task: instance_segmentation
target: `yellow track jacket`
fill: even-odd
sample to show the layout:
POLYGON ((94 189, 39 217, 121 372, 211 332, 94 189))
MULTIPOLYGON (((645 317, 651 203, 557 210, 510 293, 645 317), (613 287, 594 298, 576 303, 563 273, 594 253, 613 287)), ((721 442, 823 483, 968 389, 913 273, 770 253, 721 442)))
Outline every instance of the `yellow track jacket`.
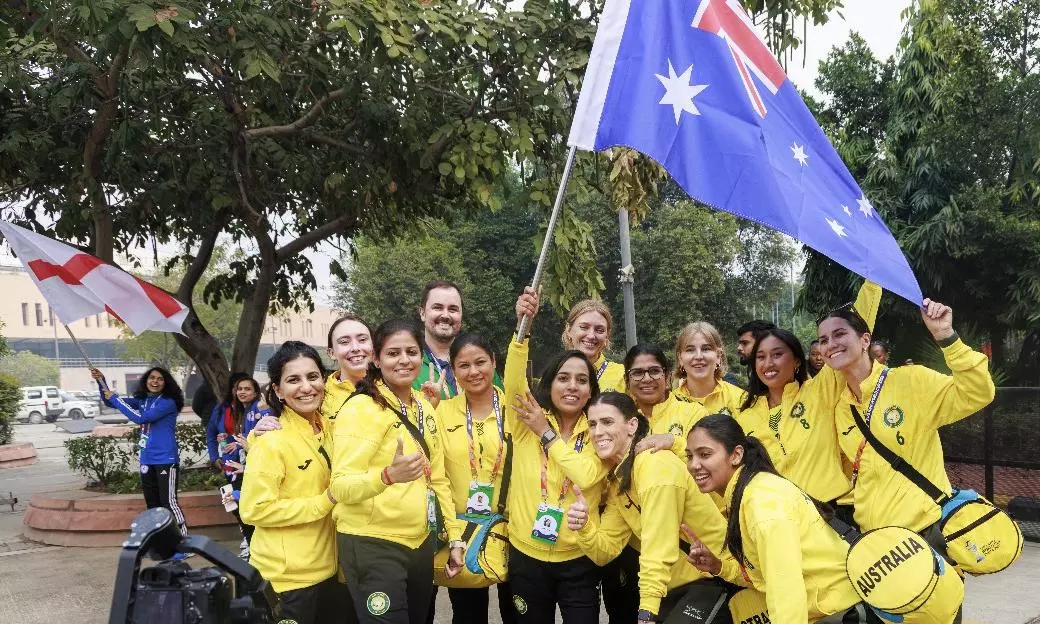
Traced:
POLYGON ((256 438, 251 447, 239 504, 242 521, 256 527, 251 543, 251 562, 279 593, 309 587, 337 575, 337 556, 334 524, 330 515, 333 505, 326 493, 332 471, 322 450, 332 457, 333 441, 328 434, 328 422, 322 417, 322 433, 315 434, 310 423, 286 406, 280 417, 282 428, 256 438))
MULTIPOLYGON (((402 440, 404 455, 423 451, 393 410, 382 408, 368 395, 358 395, 348 401, 340 412, 335 435, 337 452, 333 455, 332 490, 338 502, 336 517, 337 529, 340 533, 376 538, 394 542, 412 549, 419 547, 430 534, 427 517, 427 483, 424 477, 405 483, 384 484, 381 475, 383 469, 392 463, 398 439, 402 440)), ((451 487, 445 472, 443 442, 433 408, 420 392, 412 391, 413 403, 406 409, 409 420, 417 426, 417 404, 422 403, 424 422, 423 436, 430 450, 431 482, 443 516, 449 540, 460 540, 462 527, 455 517, 451 487)), ((380 382, 378 388, 390 405, 396 408, 399 404, 397 397, 380 382)))
POLYGON ((680 458, 685 458, 687 437, 691 429, 701 418, 707 414, 703 406, 689 398, 670 391, 664 401, 654 406, 648 419, 650 423, 650 434, 670 434, 675 438, 672 449, 673 453, 680 458))
POLYGON ((738 414, 745 394, 744 390, 737 386, 723 380, 719 380, 713 391, 704 397, 692 397, 685 384, 678 385, 674 391, 677 395, 687 397, 700 404, 705 408, 707 415, 721 412, 734 416, 738 414))
MULTIPOLYGON (((444 445, 444 466, 452 491, 452 497, 455 504, 455 513, 465 513, 472 474, 469 459, 469 438, 466 426, 466 396, 464 392, 450 399, 442 400, 436 410, 438 428, 442 433, 444 445)), ((502 476, 505 470, 506 453, 498 431, 495 415, 493 411, 482 420, 473 418, 474 453, 478 463, 478 480, 483 483, 488 483, 500 449, 502 449, 502 465, 493 482, 494 496, 491 501, 491 509, 497 513, 501 491, 502 476)), ((497 388, 492 388, 499 396, 499 404, 505 418, 506 400, 497 388)))
POLYGON ((355 389, 355 384, 348 379, 342 380, 339 379, 340 371, 335 371, 328 376, 325 385, 325 396, 322 405, 322 414, 331 424, 330 434, 334 435, 334 429, 339 412, 345 405, 347 400, 355 389))
POLYGON ((607 486, 606 505, 598 523, 594 519, 595 513, 591 508, 589 522, 579 531, 578 542, 585 554, 598 565, 603 566, 616 557, 633 536, 640 540, 640 563, 639 580, 640 608, 659 615, 661 601, 670 590, 707 576, 688 563, 679 542, 687 538, 680 532, 680 525, 685 522, 708 548, 723 561, 722 579, 745 584, 735 561, 725 548, 726 520, 709 496, 699 491, 683 462, 671 454, 643 452, 635 456, 632 475, 632 485, 628 493, 620 493, 617 479, 610 480, 607 486))
MULTIPOLYGON (((513 468, 508 502, 510 544, 528 556, 544 562, 560 562, 575 559, 584 555, 577 543, 577 534, 566 527, 566 521, 560 528, 556 544, 548 544, 531 537, 539 505, 543 502, 540 483, 542 448, 540 439, 531 432, 525 424, 519 421, 512 406, 514 397, 528 389, 525 373, 528 359, 528 344, 511 340, 507 354, 504 377, 507 430, 513 434, 513 468)), ((560 506, 564 510, 577 499, 569 488, 560 502, 559 495, 565 477, 581 489, 591 508, 598 507, 608 470, 595 454, 589 435, 587 418, 581 416, 569 440, 559 439, 549 447, 547 474, 548 505, 560 506), (583 436, 584 442, 580 452, 575 452, 574 447, 578 436, 583 436)), ((547 417, 552 427, 559 433, 559 423, 554 414, 547 412, 547 417)))
MULTIPOLYGON (((818 374, 799 386, 795 381, 785 387, 781 404, 769 409, 766 395, 761 395, 751 407, 736 416, 747 434, 757 437, 766 448, 779 473, 816 499, 825 502, 833 501, 847 494, 852 487, 843 465, 835 428, 834 413, 842 388, 845 384, 844 377, 829 366, 824 366, 818 374)), ((855 304, 857 311, 872 329, 882 294, 880 287, 868 281, 863 284, 855 304)))
POLYGON ((600 392, 615 391, 624 393, 626 389, 623 364, 615 362, 607 362, 604 355, 601 355, 593 365, 594 371, 598 373, 605 362, 606 367, 602 375, 598 378, 599 388, 600 392))
MULTIPOLYGON (((870 430, 879 440, 945 492, 953 490, 945 470, 938 428, 958 421, 980 410, 993 400, 995 391, 986 356, 973 350, 959 339, 941 350, 953 375, 945 375, 919 365, 902 366, 890 369, 872 414, 870 430)), ((863 531, 896 524, 919 532, 939 520, 941 510, 927 495, 895 470, 868 443, 864 448, 854 494, 855 519, 863 531)), ((871 374, 860 385, 862 400, 858 402, 846 386, 837 407, 836 424, 842 452, 852 463, 864 438, 853 419, 849 405, 854 403, 863 419, 883 366, 875 361, 871 374)))

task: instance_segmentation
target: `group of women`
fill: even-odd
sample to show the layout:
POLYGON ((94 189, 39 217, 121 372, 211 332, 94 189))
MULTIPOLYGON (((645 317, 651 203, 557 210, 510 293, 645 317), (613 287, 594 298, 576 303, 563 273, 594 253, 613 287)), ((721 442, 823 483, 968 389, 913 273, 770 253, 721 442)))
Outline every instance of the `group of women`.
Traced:
MULTIPOLYGON (((268 417, 248 434, 249 457, 239 503, 242 523, 253 526, 251 562, 282 596, 283 617, 298 622, 379 622, 425 624, 432 616, 435 559, 444 563, 438 579, 473 573, 463 555, 472 536, 463 515, 502 512, 508 519, 508 580, 497 584, 502 621, 547 624, 559 609, 566 624, 598 623, 601 595, 612 622, 662 622, 679 611, 746 602, 774 623, 840 622, 858 612, 870 622, 886 616, 864 610, 843 567, 849 546, 828 523, 833 515, 866 530, 894 523, 927 534, 938 520, 939 508, 879 457, 853 420, 866 412, 870 430, 948 492, 937 428, 978 411, 995 396, 986 358, 957 339, 949 307, 925 299, 921 318, 941 348, 952 375, 943 375, 918 366, 889 369, 872 360, 868 352, 881 289, 867 282, 855 303, 830 312, 817 323, 823 366, 810 377, 810 364, 796 336, 777 327, 756 333, 745 391, 721 379, 727 370, 723 337, 707 322, 690 323, 677 337, 673 360, 657 345, 636 345, 619 364, 606 359, 613 324, 608 308, 593 300, 580 303, 567 317, 561 352, 551 359, 532 389, 527 382, 528 338, 510 341, 501 388, 495 386, 496 353, 483 337, 463 333, 451 345, 450 362, 461 393, 442 402, 435 387, 412 388, 422 366, 422 338, 414 322, 390 319, 373 331, 356 316, 343 317, 329 330, 328 353, 340 367, 326 378, 318 352, 301 342, 285 342, 269 362, 268 417)), ((964 586, 951 565, 944 576, 945 607, 901 616, 903 622, 957 622, 964 586)), ((456 624, 488 621, 489 588, 447 590, 456 624)), ((535 319, 539 295, 529 288, 516 301, 517 318, 535 319)))

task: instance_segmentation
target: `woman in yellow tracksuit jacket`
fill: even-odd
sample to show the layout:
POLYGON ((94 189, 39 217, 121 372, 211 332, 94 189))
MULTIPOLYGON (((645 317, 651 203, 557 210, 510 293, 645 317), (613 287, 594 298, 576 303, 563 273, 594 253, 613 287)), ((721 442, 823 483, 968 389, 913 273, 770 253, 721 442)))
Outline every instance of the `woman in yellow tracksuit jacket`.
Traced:
POLYGON ((675 391, 676 395, 688 397, 704 406, 707 413, 726 413, 736 416, 744 397, 744 390, 724 380, 727 369, 725 350, 721 335, 717 329, 708 322, 698 321, 686 325, 680 333, 675 344, 675 377, 677 384, 675 391))
POLYGON ((607 360, 605 354, 610 345, 613 325, 611 312, 602 301, 588 299, 577 303, 568 314, 562 335, 562 342, 565 349, 582 351, 593 365, 601 391, 614 390, 624 392, 624 372, 621 364, 607 360))
POLYGON ((251 562, 280 595, 283 608, 282 617, 303 624, 342 622, 344 609, 349 605, 346 587, 337 581, 337 561, 334 526, 330 514, 336 501, 329 489, 333 443, 328 430, 330 426, 319 410, 325 393, 321 358, 311 346, 291 340, 283 344, 268 362, 269 386, 267 400, 273 412, 280 415, 281 428, 256 439, 252 445, 240 499, 240 513, 243 521, 255 527, 251 545, 251 562))
MULTIPOLYGON (((496 513, 505 502, 501 499, 503 475, 506 467, 507 452, 505 419, 506 405, 503 395, 493 384, 496 367, 494 349, 483 336, 473 333, 464 333, 454 339, 449 353, 450 363, 461 392, 452 398, 440 402, 436 409, 438 427, 443 436, 446 474, 451 485, 456 514, 471 513, 496 513)), ((489 590, 485 588, 448 588, 452 610, 453 624, 486 624, 488 620, 489 590)), ((498 584, 499 611, 503 622, 509 624, 515 620, 511 590, 508 582, 498 584)))
MULTIPOLYGON (((589 407, 590 432, 597 455, 612 470, 607 485, 605 509, 597 522, 582 497, 568 509, 568 528, 578 531, 578 543, 592 560, 603 565, 617 557, 633 538, 639 543, 635 571, 629 577, 633 585, 638 584, 636 610, 627 621, 664 621, 671 610, 690 588, 690 583, 711 578, 687 563, 684 550, 680 545, 682 524, 697 535, 704 544, 730 564, 720 574, 734 581, 740 581, 739 568, 733 558, 724 556, 725 519, 709 496, 699 491, 682 460, 667 452, 636 453, 636 445, 650 432, 650 424, 628 395, 608 391, 597 396, 589 407)), ((696 605, 709 612, 713 604, 696 605)))
MULTIPOLYGON (((670 451, 679 458, 685 458, 686 437, 693 424, 707 413, 701 405, 670 390, 669 376, 670 364, 662 349, 652 345, 638 344, 629 349, 624 360, 625 379, 628 392, 649 424, 649 434, 641 437, 635 449, 636 454, 645 451, 670 451)), ((616 558, 605 565, 602 578, 604 602, 611 623, 631 623, 639 609, 640 598, 637 583, 640 568, 638 544, 634 543, 625 547, 616 558)))
POLYGON ((900 474, 868 444, 854 420, 850 406, 854 406, 877 439, 921 473, 945 493, 953 490, 945 470, 938 428, 953 423, 979 411, 993 400, 995 391, 986 356, 973 350, 960 340, 952 325, 952 309, 926 298, 920 314, 927 328, 941 349, 952 375, 945 375, 917 365, 903 366, 891 369, 871 360, 868 352, 871 338, 868 324, 853 311, 844 308, 832 312, 819 323, 818 330, 821 347, 828 364, 842 375, 846 385, 837 404, 835 422, 842 451, 853 467, 855 478, 854 500, 855 520, 863 531, 887 525, 899 525, 921 533, 939 521, 940 508, 921 490, 900 474), (878 397, 871 411, 869 406, 876 389, 878 397))
MULTIPOLYGON (((747 433, 759 439, 765 447, 779 473, 816 499, 839 509, 841 517, 847 518, 851 516, 850 479, 843 464, 834 424, 834 409, 842 384, 839 374, 826 365, 814 378, 808 378, 806 360, 802 347, 796 336, 785 330, 774 328, 759 334, 752 352, 753 364, 749 369, 749 390, 737 419, 747 433)), ((881 292, 880 287, 868 281, 861 288, 855 306, 872 326, 877 313, 881 292)))
MULTIPOLYGON (((778 474, 762 444, 752 436, 745 435, 737 421, 728 415, 716 414, 705 417, 694 428, 689 439, 689 470, 701 492, 713 491, 723 495, 728 516, 726 543, 729 552, 743 567, 743 573, 754 588, 765 595, 769 623, 774 624, 802 624, 849 611, 860 602, 846 571, 845 562, 849 546, 823 518, 812 500, 794 484, 778 474)), ((946 566, 926 611, 916 611, 902 616, 903 624, 950 624, 955 620, 963 595, 963 583, 951 566, 946 566)), ((709 572, 721 570, 722 563, 700 544, 695 543, 690 556, 691 563, 709 572)))
POLYGON ((322 407, 322 413, 329 420, 334 432, 335 422, 339 412, 354 391, 357 383, 364 378, 373 357, 372 334, 368 325, 354 314, 347 314, 334 321, 328 332, 328 356, 338 365, 338 369, 332 372, 326 380, 326 395, 322 407))
MULTIPOLYGON (((599 615, 599 568, 583 554, 577 543, 577 534, 563 526, 565 509, 576 500, 571 486, 578 485, 591 506, 598 505, 607 468, 597 459, 589 439, 588 422, 585 412, 586 404, 599 393, 595 370, 582 352, 573 350, 560 353, 547 365, 536 389, 537 401, 528 389, 525 373, 528 359, 528 343, 511 340, 508 350, 504 377, 508 431, 512 433, 513 455, 512 478, 508 499, 510 545, 509 574, 517 620, 522 624, 541 624, 552 621, 558 605, 565 624, 597 624, 599 615)), ((517 301, 517 314, 533 318, 537 310, 537 296, 529 287, 517 301)))
POLYGON ((425 624, 433 588, 433 560, 439 536, 448 538, 451 554, 445 571, 450 577, 458 573, 462 563, 461 525, 455 518, 451 488, 444 467, 443 442, 431 404, 411 387, 422 363, 421 338, 414 322, 390 319, 377 328, 373 337, 374 359, 365 378, 357 385, 357 393, 341 408, 336 429, 331 491, 340 504, 336 516, 340 562, 356 605, 357 616, 361 623, 425 624))

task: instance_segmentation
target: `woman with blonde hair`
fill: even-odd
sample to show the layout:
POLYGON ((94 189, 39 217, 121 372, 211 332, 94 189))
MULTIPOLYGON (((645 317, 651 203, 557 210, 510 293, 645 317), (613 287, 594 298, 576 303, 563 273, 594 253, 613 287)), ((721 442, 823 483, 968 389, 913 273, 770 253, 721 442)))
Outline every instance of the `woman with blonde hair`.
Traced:
POLYGON ((614 390, 624 393, 624 368, 620 363, 608 361, 604 354, 609 350, 613 324, 612 314, 609 309, 601 300, 586 299, 574 305, 568 314, 562 335, 562 342, 565 349, 581 351, 593 365, 601 391, 614 390))
POLYGON ((727 369, 725 349, 720 332, 710 323, 702 321, 687 324, 678 336, 675 347, 675 378, 678 384, 675 390, 678 395, 687 397, 704 406, 708 413, 725 413, 736 416, 742 401, 744 390, 724 380, 727 369))

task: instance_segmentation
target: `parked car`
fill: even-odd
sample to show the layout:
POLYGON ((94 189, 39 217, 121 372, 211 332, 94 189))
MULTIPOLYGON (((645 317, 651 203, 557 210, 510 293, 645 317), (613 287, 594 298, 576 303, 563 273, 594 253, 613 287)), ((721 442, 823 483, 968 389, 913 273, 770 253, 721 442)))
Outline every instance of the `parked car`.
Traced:
POLYGON ((101 410, 103 404, 98 391, 94 390, 95 391, 70 391, 69 393, 78 399, 92 403, 101 410))
POLYGON ((54 386, 31 386, 21 388, 22 396, 16 416, 17 420, 27 421, 33 424, 38 424, 45 421, 53 422, 63 413, 62 398, 59 389, 54 386))
POLYGON ((96 401, 92 400, 85 400, 78 397, 73 393, 65 391, 60 391, 63 408, 63 415, 74 420, 78 420, 84 418, 95 418, 100 414, 100 410, 96 401))

